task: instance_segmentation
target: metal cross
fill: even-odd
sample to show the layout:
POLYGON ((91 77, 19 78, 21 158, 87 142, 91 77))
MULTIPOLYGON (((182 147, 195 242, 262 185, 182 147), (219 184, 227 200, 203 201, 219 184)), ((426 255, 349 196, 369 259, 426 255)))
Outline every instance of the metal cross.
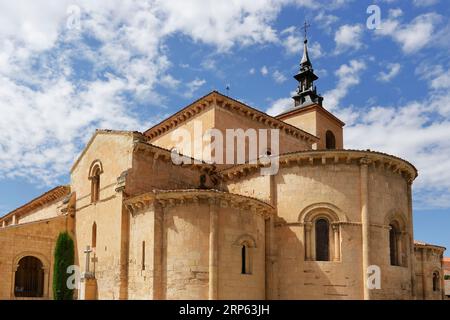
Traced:
POLYGON ((306 41, 307 37, 307 29, 312 26, 305 20, 303 27, 300 28, 303 30, 304 30, 304 38, 306 41))

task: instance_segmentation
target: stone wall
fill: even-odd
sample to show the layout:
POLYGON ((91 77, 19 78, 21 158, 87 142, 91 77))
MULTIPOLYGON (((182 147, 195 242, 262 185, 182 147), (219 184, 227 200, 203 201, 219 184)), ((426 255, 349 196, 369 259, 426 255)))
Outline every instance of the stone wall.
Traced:
POLYGON ((76 253, 77 261, 83 273, 85 269, 85 256, 84 251, 87 245, 93 247, 93 226, 95 222, 97 228, 96 237, 95 254, 93 254, 97 262, 91 265, 95 269, 98 291, 98 299, 113 299, 126 298, 126 262, 124 258, 123 241, 128 241, 124 237, 128 228, 127 220, 128 214, 124 212, 122 206, 123 196, 121 192, 116 192, 117 179, 122 173, 130 168, 132 164, 133 133, 114 133, 100 132, 95 136, 72 170, 71 179, 72 190, 76 193, 76 253), (90 168, 94 162, 100 162, 103 170, 100 176, 100 187, 99 200, 91 203, 91 181, 89 177, 90 168))
POLYGON ((424 245, 415 245, 415 265, 417 289, 417 298, 424 300, 441 300, 444 296, 444 285, 442 265, 442 258, 443 248, 424 245), (436 290, 433 290, 433 273, 437 273, 439 276, 439 282, 436 290))
MULTIPOLYGON (((265 201, 270 201, 277 209, 278 220, 276 224, 276 270, 278 291, 275 296, 281 299, 364 299, 363 245, 362 230, 363 229, 361 187, 363 179, 361 161, 348 156, 345 160, 340 158, 343 153, 313 152, 307 155, 280 159, 281 167, 276 177, 262 177, 257 170, 247 169, 235 169, 241 173, 226 181, 228 190, 235 193, 254 196, 265 201), (330 261, 308 261, 307 256, 307 246, 311 245, 311 260, 314 260, 314 230, 312 217, 322 215, 330 221, 330 261), (307 237, 311 239, 310 244, 305 243, 307 237), (307 234, 307 228, 311 228, 311 235, 307 234)), ((393 170, 378 160, 367 163, 367 207, 370 225, 368 229, 368 260, 369 264, 379 266, 381 270, 381 289, 368 291, 368 299, 408 299, 412 297, 412 268, 411 257, 412 223, 410 216, 410 186, 405 174, 393 170), (389 224, 394 220, 399 220, 401 224, 401 266, 391 266, 389 246, 389 224)), ((359 153, 370 158, 376 154, 367 153, 359 153)), ((229 176, 233 176, 231 170, 224 172, 229 176)))
MULTIPOLYGON (((238 196, 210 191, 192 190, 189 191, 170 192, 170 197, 163 193, 166 200, 160 200, 160 194, 149 193, 126 201, 127 206, 131 206, 130 236, 129 277, 128 286, 129 298, 138 299, 265 299, 265 218, 267 213, 257 210, 251 205, 244 205, 240 208, 235 201, 243 203, 257 201, 238 196), (242 247, 245 243, 248 251, 246 273, 242 274, 242 247), (143 256, 145 241, 145 260, 143 256)), ((266 212, 269 207, 264 204, 259 204, 266 212)))

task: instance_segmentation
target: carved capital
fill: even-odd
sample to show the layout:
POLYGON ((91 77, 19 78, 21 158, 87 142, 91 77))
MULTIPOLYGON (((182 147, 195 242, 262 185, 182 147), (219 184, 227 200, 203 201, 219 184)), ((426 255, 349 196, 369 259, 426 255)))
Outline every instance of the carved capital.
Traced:
POLYGON ((359 162, 361 166, 366 166, 371 164, 372 162, 372 160, 367 157, 364 157, 360 159, 359 162))

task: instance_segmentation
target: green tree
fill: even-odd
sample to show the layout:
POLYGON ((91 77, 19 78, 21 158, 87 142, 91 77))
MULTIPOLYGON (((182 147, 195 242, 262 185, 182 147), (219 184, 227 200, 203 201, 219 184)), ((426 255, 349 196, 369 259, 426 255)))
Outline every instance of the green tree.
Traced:
POLYGON ((53 294, 54 300, 73 300, 73 289, 69 289, 67 285, 67 280, 70 275, 66 272, 68 267, 74 264, 74 243, 68 232, 64 232, 59 234, 55 247, 54 258, 53 285, 53 294))

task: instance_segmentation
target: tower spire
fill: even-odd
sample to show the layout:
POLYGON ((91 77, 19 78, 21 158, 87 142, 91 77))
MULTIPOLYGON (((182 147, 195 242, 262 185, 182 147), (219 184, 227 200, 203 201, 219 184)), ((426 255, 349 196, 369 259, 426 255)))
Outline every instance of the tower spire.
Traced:
POLYGON ((294 76, 294 77, 299 83, 296 95, 293 98, 295 102, 295 107, 305 106, 313 104, 317 104, 322 105, 323 98, 317 94, 316 88, 313 82, 319 78, 315 74, 309 57, 307 43, 308 43, 307 34, 307 30, 311 25, 305 21, 305 22, 302 28, 304 31, 304 42, 303 55, 300 64, 300 69, 298 74, 294 76))

